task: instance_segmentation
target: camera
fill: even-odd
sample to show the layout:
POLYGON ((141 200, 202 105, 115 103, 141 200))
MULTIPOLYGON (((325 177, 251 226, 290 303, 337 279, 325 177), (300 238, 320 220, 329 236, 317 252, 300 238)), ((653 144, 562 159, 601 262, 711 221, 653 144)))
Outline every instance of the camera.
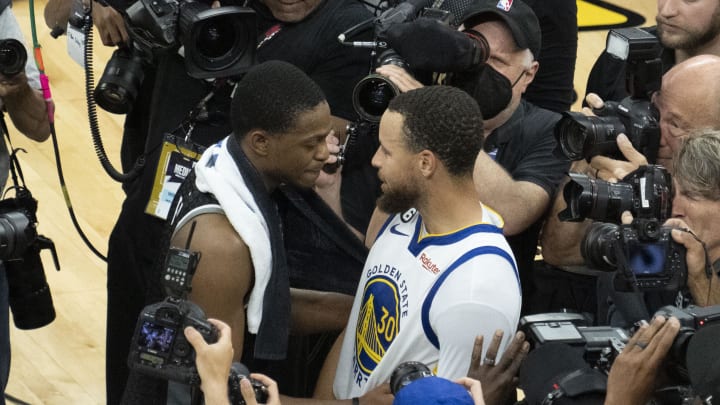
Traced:
POLYGON ((138 318, 128 359, 129 367, 149 375, 191 385, 198 385, 200 380, 195 363, 195 351, 184 336, 184 329, 189 326, 196 328, 208 343, 215 343, 218 338, 218 331, 207 319, 202 309, 196 304, 185 299, 191 288, 191 281, 200 258, 199 253, 184 249, 172 247, 168 251, 161 280, 165 293, 169 294, 164 301, 146 306, 142 310, 138 318))
POLYGON ((663 291, 676 291, 685 286, 687 281, 686 248, 672 239, 671 228, 660 225, 657 221, 636 219, 630 225, 622 225, 597 222, 592 224, 581 242, 581 253, 588 266, 598 270, 617 271, 614 281, 615 290, 627 292, 639 290, 646 291, 658 290, 663 291))
POLYGON ((684 246, 677 243, 671 238, 671 229, 662 225, 671 215, 673 190, 671 176, 664 167, 656 165, 641 166, 617 183, 611 183, 578 174, 570 173, 571 181, 563 188, 563 195, 568 207, 557 215, 561 221, 581 221, 587 218, 599 221, 591 225, 580 245, 581 253, 587 264, 594 269, 610 271, 619 270, 615 278, 615 286, 618 291, 653 290, 673 291, 685 285, 687 277, 684 246), (631 224, 617 225, 623 211, 630 211, 634 218, 631 224))
POLYGON ((622 350, 630 337, 627 331, 621 328, 606 326, 587 326, 587 320, 582 314, 568 313, 546 313, 525 316, 520 319, 519 329, 525 333, 532 349, 536 349, 548 343, 563 343, 577 349, 577 353, 581 353, 586 363, 605 372, 608 372, 615 358, 622 350))
POLYGON ((414 381, 422 378, 434 376, 433 374, 427 366, 423 363, 415 361, 410 361, 399 364, 391 375, 390 382, 390 388, 393 395, 397 395, 400 390, 414 381))
POLYGON ((623 212, 628 210, 636 218, 656 219, 660 223, 671 217, 672 209, 673 186, 670 174, 663 166, 655 165, 640 166, 617 183, 612 183, 575 173, 570 173, 570 180, 563 189, 563 195, 567 208, 558 214, 559 220, 564 221, 577 222, 589 219, 619 223, 623 212))
POLYGON ((0 75, 7 77, 11 77, 16 75, 25 70, 25 66, 27 61, 27 52, 23 44, 19 41, 15 39, 0 39, 0 75))
POLYGON ((127 113, 135 100, 143 77, 143 65, 151 62, 155 50, 178 50, 181 46, 188 76, 201 79, 236 76, 244 72, 255 63, 255 53, 257 33, 257 25, 255 11, 248 7, 226 6, 212 9, 208 3, 191 0, 137 0, 124 10, 124 15, 131 44, 113 53, 94 92, 95 100, 102 108, 114 113, 127 113))
POLYGON ((254 392, 256 400, 259 404, 265 404, 268 400, 267 386, 258 381, 249 377, 249 370, 243 363, 234 362, 231 366, 230 375, 228 382, 229 397, 231 405, 245 405, 246 403, 242 395, 240 387, 240 382, 243 378, 247 378, 250 382, 254 392))
POLYGON ((173 297, 168 297, 162 302, 150 305, 145 307, 140 314, 133 337, 128 361, 130 368, 149 375, 190 385, 199 385, 200 379, 195 363, 195 353, 192 347, 184 335, 184 329, 189 326, 196 328, 208 343, 215 343, 218 338, 218 331, 207 319, 201 308, 192 302, 173 297))
MULTIPOLYGON (((387 108, 391 100, 401 92, 392 81, 384 76, 376 73, 372 73, 359 81, 353 91, 353 106, 357 114, 363 119, 372 122, 379 122, 382 115, 387 108)), ((378 56, 374 64, 375 68, 386 65, 396 65, 408 71, 409 65, 392 49, 387 49, 378 56)))
MULTIPOLYGON (((411 67, 395 50, 389 47, 382 35, 390 26, 410 21, 419 16, 430 18, 447 25, 453 15, 448 11, 437 8, 430 8, 432 2, 428 0, 407 0, 390 9, 386 10, 377 18, 373 20, 374 31, 376 39, 373 43, 373 54, 371 74, 360 80, 354 88, 352 97, 354 109, 361 119, 376 123, 378 122, 392 99, 400 93, 396 85, 387 78, 374 72, 377 67, 388 65, 395 65, 409 71, 411 67)), ((341 35, 341 43, 346 35, 341 35)))
POLYGON ((46 237, 37 233, 37 202, 27 188, 17 187, 15 198, 3 199, 0 203, 0 259, 5 266, 9 292, 9 304, 13 314, 14 324, 20 329, 34 329, 42 327, 52 322, 56 315, 49 286, 46 280, 44 269, 40 256, 40 250, 50 249, 56 269, 59 270, 59 263, 53 241, 46 237))
POLYGON ((564 112, 553 130, 558 143, 559 152, 570 160, 590 159, 598 154, 618 159, 624 158, 616 145, 617 134, 623 133, 627 135, 633 146, 645 156, 651 164, 656 162, 660 139, 660 131, 657 112, 650 102, 651 94, 660 88, 662 69, 660 58, 662 48, 656 37, 639 28, 611 29, 608 35, 606 50, 609 54, 626 62, 626 89, 630 95, 620 102, 606 101, 604 108, 595 112, 598 116, 589 116, 576 112, 564 112))

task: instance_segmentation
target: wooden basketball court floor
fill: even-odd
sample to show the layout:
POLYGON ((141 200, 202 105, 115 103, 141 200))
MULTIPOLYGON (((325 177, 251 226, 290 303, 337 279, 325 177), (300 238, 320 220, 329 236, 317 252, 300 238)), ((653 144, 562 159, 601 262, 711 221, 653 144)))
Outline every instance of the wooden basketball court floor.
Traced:
MULTIPOLYGON (((55 271, 50 254, 44 250, 42 256, 57 315, 55 321, 43 328, 28 331, 15 329, 11 322, 12 364, 7 394, 31 404, 103 404, 105 399, 104 370, 105 315, 106 307, 106 264, 87 248, 72 225, 58 179, 52 141, 38 144, 28 140, 10 127, 13 144, 26 150, 20 157, 26 184, 38 201, 39 232, 54 240, 62 271, 55 271)), ((96 248, 105 255, 108 237, 120 208, 123 196, 120 185, 111 179, 102 168, 95 153, 90 135, 84 89, 84 71, 67 55, 66 38, 52 39, 42 17, 45 0, 39 0, 34 3, 37 32, 56 107, 55 122, 62 166, 69 196, 81 227, 96 248)), ((581 98, 584 92, 587 75, 594 60, 604 47, 607 30, 592 27, 626 23, 627 17, 617 11, 617 7, 633 11, 646 19, 645 25, 653 25, 656 8, 655 0, 625 0, 595 1, 578 0, 579 24, 583 29, 579 35, 578 57, 575 78, 575 88, 581 98)), ((106 113, 98 108, 102 138, 107 154, 115 166, 119 168, 119 143, 122 132, 123 117, 106 113)), ((30 14, 28 0, 14 0, 13 9, 30 44, 30 14)), ((97 81, 112 50, 104 47, 96 39, 94 73, 97 81)))

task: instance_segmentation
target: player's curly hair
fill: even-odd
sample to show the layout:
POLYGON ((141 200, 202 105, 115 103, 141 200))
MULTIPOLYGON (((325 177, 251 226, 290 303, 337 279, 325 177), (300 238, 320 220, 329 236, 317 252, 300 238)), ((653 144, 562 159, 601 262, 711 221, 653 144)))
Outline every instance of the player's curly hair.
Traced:
POLYGON ((483 146, 483 124, 480 109, 476 101, 464 91, 448 86, 428 86, 401 94, 391 100, 388 110, 400 113, 403 117, 405 138, 410 149, 415 153, 425 150, 429 150, 437 155, 451 175, 460 176, 471 175, 477 156, 483 146))
POLYGON ((240 139, 253 129, 260 129, 275 134, 282 134, 292 129, 299 113, 311 110, 327 100, 317 84, 302 71, 290 63, 279 61, 268 61, 252 67, 237 84, 234 90, 231 103, 231 123, 233 131, 240 139))

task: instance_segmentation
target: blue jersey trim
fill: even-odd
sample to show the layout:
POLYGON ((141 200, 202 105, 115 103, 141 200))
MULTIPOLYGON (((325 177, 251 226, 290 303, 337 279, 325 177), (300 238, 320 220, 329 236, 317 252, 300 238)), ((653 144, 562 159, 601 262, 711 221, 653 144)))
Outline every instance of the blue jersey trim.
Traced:
POLYGON ((447 235, 427 236, 421 239, 420 241, 421 217, 418 217, 414 234, 408 247, 409 251, 415 256, 419 255, 421 251, 431 245, 450 245, 458 242, 476 233, 490 233, 503 234, 502 229, 492 224, 476 224, 447 235))
POLYGON ((435 282, 429 291, 422 305, 421 320, 423 329, 428 340, 439 350, 439 341, 437 336, 430 324, 429 315, 430 308, 436 294, 443 283, 452 272, 466 262, 475 257, 486 254, 495 254, 507 260, 511 265, 514 271, 519 289, 520 285, 519 274, 513 258, 507 251, 495 246, 483 246, 471 250, 465 253, 442 273, 435 282))
POLYGON ((392 214, 387 218, 385 222, 380 229, 375 238, 375 241, 382 235, 387 227, 390 223, 397 215, 398 214, 392 214))

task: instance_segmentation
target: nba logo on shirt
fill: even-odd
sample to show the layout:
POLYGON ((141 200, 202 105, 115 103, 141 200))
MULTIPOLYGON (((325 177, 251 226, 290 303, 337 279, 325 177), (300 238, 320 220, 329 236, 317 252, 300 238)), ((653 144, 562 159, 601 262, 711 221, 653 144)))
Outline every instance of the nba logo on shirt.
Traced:
POLYGON ((507 12, 509 12, 512 6, 513 0, 499 0, 496 7, 503 10, 507 12))

